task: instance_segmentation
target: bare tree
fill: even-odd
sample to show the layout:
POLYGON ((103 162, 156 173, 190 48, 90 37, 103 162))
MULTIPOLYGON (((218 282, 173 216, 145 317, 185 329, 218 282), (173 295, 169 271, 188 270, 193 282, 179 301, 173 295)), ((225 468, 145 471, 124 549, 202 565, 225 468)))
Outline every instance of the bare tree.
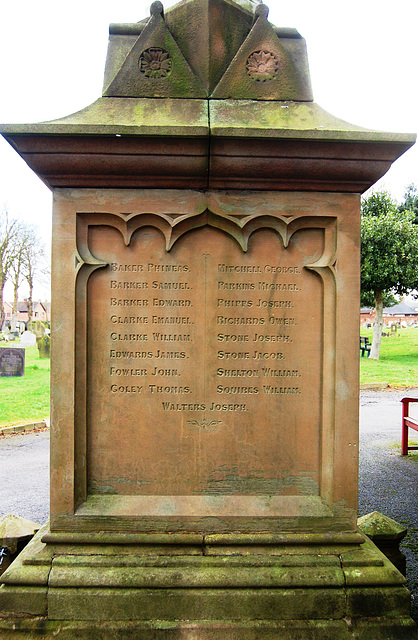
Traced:
POLYGON ((0 215, 0 330, 3 326, 5 317, 3 302, 3 295, 5 283, 9 279, 13 263, 19 250, 19 242, 18 238, 20 225, 19 221, 10 218, 7 211, 3 211, 0 215))
POLYGON ((32 318, 33 312, 33 289, 36 276, 45 257, 45 253, 44 248, 38 237, 34 228, 32 227, 28 227, 29 236, 23 251, 23 274, 29 288, 28 299, 28 308, 29 322, 32 318))
MULTIPOLYGON (((11 264, 10 271, 10 279, 12 283, 14 296, 13 302, 12 321, 12 330, 16 329, 18 310, 18 306, 19 288, 24 277, 25 258, 33 240, 33 233, 32 228, 19 221, 16 228, 17 230, 17 240, 14 253, 14 257, 11 264)), ((29 314, 29 321, 31 318, 31 314, 29 314)))
POLYGON ((18 308, 19 289, 23 281, 26 280, 29 288, 28 303, 28 316, 30 321, 33 314, 33 289, 36 276, 41 269, 44 253, 44 249, 34 226, 25 223, 16 219, 11 218, 6 210, 0 216, 0 329, 4 324, 3 294, 6 281, 10 281, 13 287, 14 294, 12 328, 16 327, 18 308))

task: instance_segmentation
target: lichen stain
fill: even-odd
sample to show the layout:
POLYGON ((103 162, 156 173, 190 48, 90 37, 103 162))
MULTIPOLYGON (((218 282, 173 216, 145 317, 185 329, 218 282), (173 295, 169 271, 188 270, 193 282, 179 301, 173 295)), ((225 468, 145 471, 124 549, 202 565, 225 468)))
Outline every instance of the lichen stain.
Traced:
POLYGON ((236 494, 259 495, 319 495, 319 487, 312 474, 308 472, 302 472, 297 475, 285 475, 281 478, 265 478, 262 471, 254 472, 250 475, 244 476, 239 475, 238 467, 227 468, 227 465, 223 465, 211 473, 206 482, 206 487, 202 490, 205 495, 232 495, 236 494))

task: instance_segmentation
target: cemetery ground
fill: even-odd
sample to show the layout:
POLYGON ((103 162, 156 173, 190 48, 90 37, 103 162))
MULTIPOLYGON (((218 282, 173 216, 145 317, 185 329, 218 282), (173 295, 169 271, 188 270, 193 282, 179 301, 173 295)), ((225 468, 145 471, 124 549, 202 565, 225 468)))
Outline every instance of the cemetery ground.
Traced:
MULTIPOLYGON (((384 327, 379 361, 365 357, 360 358, 360 384, 377 383, 385 383, 392 387, 399 388, 418 387, 418 328, 411 328, 398 329, 395 333, 384 327)), ((361 328, 360 335, 368 338, 372 341, 373 330, 361 328)))
MULTIPOLYGON (((37 346, 25 347, 25 375, 21 377, 0 377, 0 427, 40 421, 49 418, 50 406, 49 394, 50 388, 50 358, 40 358, 37 346)), ((9 344, 13 347, 14 343, 9 344)))

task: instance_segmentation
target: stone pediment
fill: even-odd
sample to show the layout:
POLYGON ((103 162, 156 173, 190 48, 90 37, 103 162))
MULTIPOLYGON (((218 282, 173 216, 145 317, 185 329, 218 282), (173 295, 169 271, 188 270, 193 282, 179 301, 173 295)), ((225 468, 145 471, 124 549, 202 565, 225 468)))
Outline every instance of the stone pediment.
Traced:
POLYGON ((296 30, 274 26, 268 20, 268 8, 251 0, 183 0, 165 12, 160 1, 152 3, 150 17, 135 24, 111 24, 102 96, 91 105, 76 113, 54 121, 35 124, 2 125, 0 131, 26 162, 49 187, 100 187, 104 185, 114 188, 220 188, 285 190, 363 192, 384 175, 394 161, 414 143, 415 135, 378 132, 350 124, 331 115, 313 101, 305 42, 296 30))
POLYGON ((102 94, 109 97, 141 97, 202 98, 206 97, 206 93, 191 69, 164 21, 162 3, 154 2, 151 8, 151 17, 135 42, 125 59, 108 86, 102 94))
POLYGON ((222 0, 199 0, 195 2, 181 2, 168 11, 165 18, 161 1, 151 4, 151 16, 147 22, 136 25, 111 25, 103 95, 111 97, 198 97, 312 101, 312 97, 305 42, 296 30, 278 29, 268 22, 268 6, 256 3, 252 14, 239 3, 222 0))

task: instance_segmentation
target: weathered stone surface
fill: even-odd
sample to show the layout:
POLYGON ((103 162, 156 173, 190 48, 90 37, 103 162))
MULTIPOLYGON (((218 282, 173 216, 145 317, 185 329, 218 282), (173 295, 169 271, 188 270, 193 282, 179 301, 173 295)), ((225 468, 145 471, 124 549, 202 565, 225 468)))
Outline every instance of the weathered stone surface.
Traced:
POLYGON ((410 600, 409 593, 406 588, 390 588, 382 586, 373 588, 359 588, 347 589, 347 613, 350 617, 365 618, 400 618, 407 617, 410 613, 410 600))
POLYGON ((163 18, 162 3, 154 2, 151 6, 151 17, 115 75, 104 90, 103 95, 113 97, 140 97, 201 98, 206 97, 206 93, 193 73, 176 42, 167 27, 163 18))
POLYGON ((376 543, 383 542, 397 541, 398 543, 407 535, 407 528, 384 514, 375 511, 358 518, 358 525, 361 530, 376 543))
POLYGON ((256 99, 313 101, 307 64, 304 41, 299 38, 288 41, 279 39, 275 30, 267 21, 268 9, 265 5, 259 4, 255 11, 256 19, 254 25, 212 94, 215 99, 256 99))
POLYGON ((12 554, 16 552, 19 540, 26 539, 30 539, 39 530, 41 526, 31 521, 12 514, 4 515, 0 520, 0 546, 7 546, 12 554))
POLYGON ((94 191, 56 191, 56 234, 60 259, 56 264, 56 278, 67 285, 55 293, 55 316, 63 332, 55 335, 55 347, 71 361, 75 343, 87 340, 90 365, 85 379, 85 361, 77 360, 75 407, 67 406, 73 395, 72 381, 55 365, 56 410, 68 426, 55 435, 52 517, 53 528, 60 529, 65 516, 67 527, 116 530, 221 532, 242 531, 327 531, 332 521, 334 531, 355 531, 355 488, 343 478, 328 482, 325 469, 334 468, 336 474, 354 472, 356 456, 357 402, 344 394, 345 385, 356 385, 356 371, 348 378, 348 344, 357 344, 357 327, 349 327, 339 305, 356 299, 352 255, 358 221, 357 196, 336 196, 239 193, 235 196, 216 192, 103 191, 100 203, 94 191), (54 500, 69 499, 61 487, 73 476, 76 490, 77 515, 72 518, 67 506, 56 508, 54 500), (332 268, 336 238, 344 238, 337 258, 348 270, 339 274, 339 286, 345 298, 337 298, 332 268), (336 435, 334 417, 329 411, 334 402, 348 414, 343 434, 336 435), (324 395, 318 394, 323 366, 333 371, 335 357, 336 367, 324 395), (61 453, 69 448, 63 442, 75 428, 76 461, 61 453), (83 302, 76 306, 74 320, 65 302, 72 288, 83 302), (310 331, 300 331, 306 324, 304 296, 311 298, 310 331), (75 274, 71 267, 75 241, 80 264, 75 274), (74 410, 86 411, 87 423, 74 418, 74 410), (108 447, 117 428, 119 448, 108 447), (321 335, 331 343, 321 351, 321 335), (77 335, 69 339, 71 325, 77 327, 77 335), (103 407, 102 412, 91 412, 92 405, 103 407), (245 445, 246 432, 255 440, 245 445), (84 459, 90 478, 86 485, 84 459), (142 462, 135 452, 146 451, 142 462))
POLYGON ((265 6, 215 0, 196 0, 179 3, 164 14, 160 2, 153 3, 150 19, 133 25, 111 25, 103 97, 79 112, 52 122, 27 125, 2 125, 1 131, 34 171, 51 187, 134 188, 207 188, 329 191, 361 193, 367 189, 389 169, 391 163, 412 145, 416 136, 378 132, 352 125, 330 115, 313 102, 304 40, 295 29, 276 29, 266 19, 268 10, 265 6))
POLYGON ((312 102, 289 102, 237 100, 200 100, 136 98, 100 98, 96 102, 77 113, 53 122, 27 125, 1 125, 0 130, 28 164, 50 187, 199 188, 207 187, 264 190, 363 192, 388 170, 392 162, 411 146, 416 136, 372 131, 345 122, 331 115, 312 102), (87 153, 86 138, 90 144, 87 153))
POLYGON ((22 586, 21 584, 18 589, 4 584, 0 584, 0 606, 1 616, 13 617, 17 613, 18 617, 27 616, 45 616, 47 613, 47 587, 22 586))
POLYGON ((226 622, 193 624, 188 622, 174 624, 159 622, 151 624, 127 621, 122 624, 102 622, 98 627, 97 622, 58 622, 39 619, 34 621, 17 620, 12 623, 0 621, 0 630, 2 640, 36 640, 41 637, 45 640, 54 640, 57 636, 65 640, 90 640, 94 637, 98 640, 128 640, 140 638, 144 640, 217 640, 223 637, 229 640, 257 640, 261 637, 266 640, 299 640, 304 637, 313 640, 322 640, 330 638, 334 640, 371 640, 412 640, 416 637, 408 619, 402 619, 395 625, 391 622, 382 620, 308 621, 302 620, 265 622, 257 621, 252 623, 226 622))
POLYGON ((385 515, 378 512, 373 512, 358 519, 358 525, 361 529, 378 547, 403 575, 406 575, 406 560, 405 556, 400 550, 399 545, 402 540, 407 534, 407 528, 385 515))
POLYGON ((192 3, 178 3, 164 14, 162 4, 158 2, 151 4, 151 18, 135 25, 111 25, 103 94, 107 96, 188 97, 210 96, 217 98, 232 97, 305 100, 312 100, 305 42, 296 29, 278 29, 267 23, 268 9, 265 5, 249 4, 248 8, 237 2, 226 2, 222 0, 196 1, 192 3))
MULTIPOLYGON (((229 637, 268 638, 275 633, 277 638, 295 638, 298 631, 300 638, 321 638, 321 633, 336 633, 335 638, 351 638, 355 619, 360 639, 363 620, 367 610, 367 629, 372 624, 371 617, 375 618, 375 638, 414 638, 413 626, 408 622, 409 594, 403 586, 404 579, 369 540, 359 546, 348 541, 321 546, 315 555, 312 545, 308 552, 299 545, 286 544, 285 535, 268 556, 259 552, 229 556, 221 555, 208 557, 204 541, 189 547, 189 554, 185 555, 182 546, 170 547, 170 556, 160 547, 152 547, 131 534, 129 547, 122 543, 122 534, 105 536, 101 548, 97 547, 97 534, 65 534, 51 534, 46 525, 7 571, 5 584, 0 588, 0 600, 3 613, 42 615, 48 611, 48 621, 20 621, 18 625, 26 629, 28 638, 49 637, 40 631, 29 635, 29 629, 37 625, 51 635, 59 629, 64 638, 82 637, 87 632, 89 620, 100 624, 98 631, 105 640, 117 633, 117 637, 134 638, 140 629, 144 638, 176 638, 176 630, 182 629, 186 637, 210 637, 218 630, 229 637)), ((6 633, 8 622, 0 623, 0 635, 6 633)))

